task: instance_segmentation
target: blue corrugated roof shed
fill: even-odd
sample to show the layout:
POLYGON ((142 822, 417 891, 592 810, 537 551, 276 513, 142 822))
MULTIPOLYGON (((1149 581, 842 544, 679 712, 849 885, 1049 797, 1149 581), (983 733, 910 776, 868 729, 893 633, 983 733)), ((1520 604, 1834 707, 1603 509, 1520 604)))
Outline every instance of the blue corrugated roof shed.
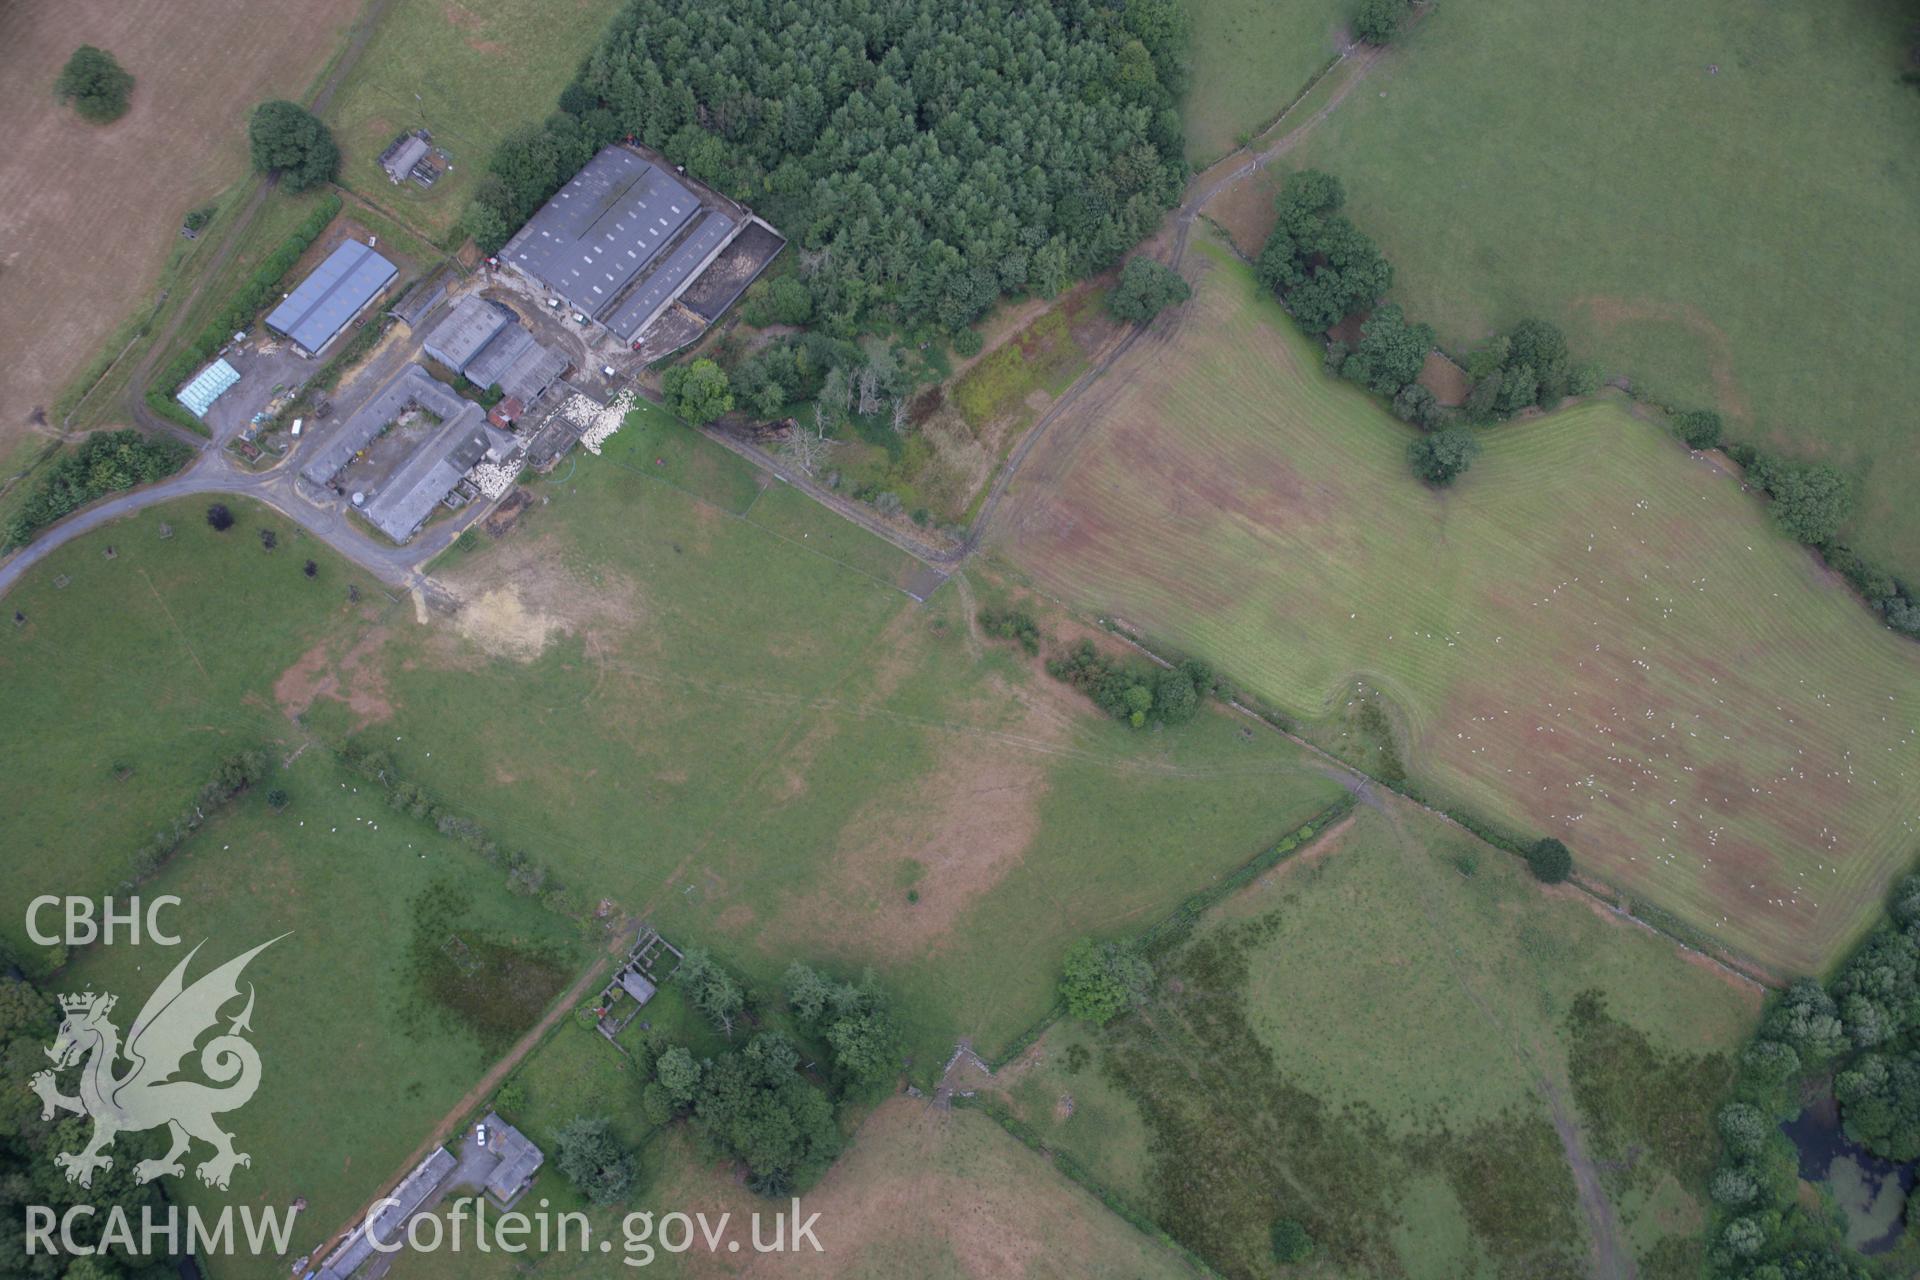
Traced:
POLYGON ((202 369, 178 391, 175 397, 196 416, 204 418, 207 411, 218 398, 240 380, 242 375, 223 358, 219 358, 202 369))
POLYGON ((366 245, 349 239, 341 244, 267 316, 266 324, 310 353, 317 353, 369 302, 398 274, 396 266, 366 245))

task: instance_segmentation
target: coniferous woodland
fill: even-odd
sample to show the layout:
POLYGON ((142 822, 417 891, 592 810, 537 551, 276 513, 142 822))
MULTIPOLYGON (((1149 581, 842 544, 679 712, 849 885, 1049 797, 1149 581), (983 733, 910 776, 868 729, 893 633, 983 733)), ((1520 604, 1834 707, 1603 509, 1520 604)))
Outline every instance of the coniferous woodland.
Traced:
POLYGON ((882 5, 868 0, 634 0, 614 22, 548 120, 503 142, 465 219, 480 246, 491 253, 598 149, 630 137, 660 151, 690 174, 747 203, 790 236, 804 263, 814 325, 843 337, 896 324, 960 329, 1006 293, 1054 294, 1075 278, 1109 265, 1153 228, 1181 191, 1185 173, 1178 111, 1188 26, 1179 0, 916 0, 882 5))

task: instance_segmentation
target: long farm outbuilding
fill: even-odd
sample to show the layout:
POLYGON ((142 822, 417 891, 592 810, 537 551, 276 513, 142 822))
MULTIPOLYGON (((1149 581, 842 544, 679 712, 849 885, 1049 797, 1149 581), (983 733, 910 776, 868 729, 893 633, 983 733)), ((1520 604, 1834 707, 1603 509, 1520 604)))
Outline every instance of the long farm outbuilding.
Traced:
POLYGON ((287 339, 305 356, 317 356, 341 333, 351 321, 381 295, 397 274, 397 266, 365 244, 349 239, 335 248, 266 318, 267 328, 287 339))

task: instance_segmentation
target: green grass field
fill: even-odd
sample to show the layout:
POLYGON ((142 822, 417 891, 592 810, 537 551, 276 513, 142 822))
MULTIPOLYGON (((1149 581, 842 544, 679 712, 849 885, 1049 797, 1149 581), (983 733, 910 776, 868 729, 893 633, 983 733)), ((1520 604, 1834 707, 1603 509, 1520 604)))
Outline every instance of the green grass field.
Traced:
POLYGON ((1583 1158, 1598 1163, 1621 1241, 1647 1275, 1672 1275, 1701 1230, 1702 1183, 1715 1153, 1707 1114, 1756 1008, 1759 994, 1683 957, 1671 943, 1596 910, 1576 892, 1542 889, 1512 860, 1395 798, 1356 816, 1214 910, 1187 945, 1159 961, 1164 984, 1141 1013, 1101 1032, 1062 1022, 987 1088, 1018 1117, 1134 1204, 1148 1210, 1230 1275, 1257 1274, 1269 1222, 1291 1216, 1311 1230, 1328 1274, 1587 1274, 1590 1233, 1549 1107, 1572 1118, 1583 1158), (1586 991, 1604 997, 1603 1034, 1575 1034, 1575 1000, 1586 991), (1582 1090, 1604 1045, 1613 1095, 1582 1090))
MULTIPOLYGON (((391 811, 365 782, 339 768, 325 751, 310 750, 269 782, 289 792, 290 806, 276 815, 256 787, 196 835, 142 894, 180 897, 166 922, 184 939, 180 948, 113 946, 87 949, 49 987, 60 992, 92 986, 119 994, 122 1029, 160 978, 202 940, 189 979, 260 943, 285 933, 245 970, 257 996, 251 1026, 262 1064, 261 1088, 247 1107, 223 1119, 253 1163, 237 1172, 229 1194, 209 1190, 191 1174, 199 1149, 172 1190, 188 1203, 210 1209, 228 1201, 285 1206, 302 1196, 309 1202, 293 1235, 295 1253, 311 1249, 354 1215, 500 1052, 499 1037, 516 1035, 569 980, 586 955, 572 927, 529 900, 509 895, 500 872, 421 822, 391 811), (498 946, 524 954, 510 971, 492 959, 455 981, 457 1008, 427 984, 448 979, 445 934, 456 933, 476 957, 498 946), (422 907, 430 893, 444 895, 454 909, 445 915, 422 907)), ((239 1257, 221 1262, 220 1275, 284 1276, 285 1259, 239 1257)))
MULTIPOLYGON (((886 581, 891 548, 767 501, 746 464, 660 415, 639 415, 606 451, 542 481, 513 534, 458 558, 444 578, 465 600, 458 613, 418 615, 256 506, 235 502, 238 526, 222 537, 204 524, 204 501, 169 505, 63 546, 7 597, 30 621, 0 638, 0 697, 14 762, 0 794, 15 821, 3 888, 9 944, 22 945, 20 904, 37 892, 114 892, 145 832, 174 815, 222 755, 262 741, 311 769, 346 740, 385 751, 441 802, 485 824, 506 851, 527 851, 583 904, 606 900, 653 919, 675 943, 708 942, 766 988, 794 957, 852 976, 871 964, 895 997, 919 1080, 934 1076, 960 1034, 992 1053, 1047 1011, 1061 954, 1076 934, 1129 932, 1323 809, 1340 790, 1300 749, 1219 712, 1167 733, 1136 734, 1109 720, 1014 649, 975 635, 957 583, 922 607, 886 581), (282 540, 270 555, 253 534, 270 523, 282 540), (317 582, 299 572, 309 554, 321 564, 317 582)), ((386 916, 349 898, 331 912, 332 882, 253 884, 238 843, 201 834, 188 861, 247 886, 224 910, 283 894, 328 922, 310 927, 315 946, 390 970, 398 946, 386 916), (382 935, 355 953, 360 930, 382 935)), ((289 1132, 259 1141, 286 1177, 342 1197, 385 1176, 388 1156, 314 1170, 289 1132)), ((406 1151, 490 1059, 466 1049, 445 1071, 447 1087, 391 1121, 396 1149, 406 1151)), ((406 901, 416 863, 373 869, 298 850, 294 863, 406 901)), ((338 1070, 326 1056, 293 1056, 283 1068, 308 1097, 338 1070)), ((488 886, 502 873, 463 854, 488 886)), ((315 803, 301 784, 291 818, 315 803)))
POLYGON ((571 0, 557 7, 532 0, 451 0, 396 0, 325 116, 342 149, 341 183, 400 215, 428 238, 445 243, 500 138, 551 113, 559 95, 618 7, 617 0, 571 0), (450 153, 453 167, 430 188, 391 184, 377 160, 400 132, 422 127, 432 132, 434 144, 450 153))
POLYGON ((1136 348, 1042 442, 998 516, 994 545, 1038 585, 1213 661, 1258 694, 1303 717, 1336 716, 1361 678, 1393 706, 1414 776, 1440 795, 1530 832, 1564 836, 1582 869, 1682 916, 1713 937, 1781 970, 1815 970, 1834 960, 1877 915, 1884 887, 1911 863, 1920 779, 1920 650, 1890 633, 1771 524, 1737 484, 1612 403, 1595 403, 1489 433, 1485 455, 1449 493, 1419 488, 1404 459, 1410 433, 1356 388, 1325 376, 1315 351, 1240 264, 1208 240, 1201 285, 1164 340, 1136 348))
MULTIPOLYGON (((709 941, 765 981, 797 954, 848 969, 875 964, 899 990, 921 1070, 930 1070, 960 1032, 991 1050, 1045 1011, 1054 967, 1074 931, 1102 931, 1158 911, 1303 821, 1338 793, 1294 748, 1265 736, 1250 742, 1228 716, 1208 716, 1176 733, 1130 736, 1012 651, 977 639, 952 586, 921 607, 887 583, 902 564, 894 550, 849 525, 797 506, 779 485, 762 494, 748 465, 659 415, 642 415, 568 479, 548 482, 510 541, 463 559, 447 578, 469 603, 452 625, 396 628, 386 637, 382 681, 392 713, 376 730, 409 774, 550 864, 563 882, 653 916, 670 938, 709 941), (482 686, 489 713, 477 722, 463 714, 482 686)), ((345 703, 325 702, 308 719, 324 735, 346 734, 357 716, 345 703)))
POLYGON ((1910 212, 1920 198, 1920 162, 1904 141, 1920 130, 1920 96, 1896 79, 1910 42, 1911 6, 1883 0, 1837 9, 1746 5, 1730 0, 1682 6, 1639 0, 1598 9, 1569 0, 1435 7, 1360 89, 1288 159, 1337 173, 1348 186, 1350 211, 1397 265, 1394 299, 1438 327, 1443 345, 1460 350, 1530 314, 1562 324, 1576 350, 1680 407, 1714 405, 1730 416, 1730 434, 1833 461, 1862 482, 1864 501, 1849 538, 1908 575, 1920 570, 1920 509, 1908 500, 1919 467, 1905 431, 1920 380, 1910 346, 1920 326, 1920 259, 1910 212))
POLYGON ((1236 147, 1243 135, 1267 127, 1336 53, 1351 6, 1343 0, 1194 0, 1188 6, 1192 21, 1191 84, 1183 106, 1188 159, 1202 169, 1236 147))
MULTIPOLYGON (((165 504, 62 549, 5 596, 7 618, 20 611, 28 622, 0 633, 0 749, 22 765, 0 775, 0 808, 13 816, 0 869, 0 901, 16 905, 42 893, 109 893, 128 875, 133 851, 182 808, 223 757, 264 742, 279 742, 290 752, 302 738, 272 703, 273 682, 313 645, 358 634, 390 606, 379 586, 272 512, 237 504, 238 523, 222 536, 204 522, 205 500, 165 504), (265 554, 255 532, 262 526, 277 530, 280 547, 265 554), (305 579, 301 564, 310 557, 322 565, 317 579, 305 579), (358 587, 361 603, 348 603, 348 587, 358 587)), ((22 915, 11 909, 0 916, 0 941, 25 948, 22 915)))

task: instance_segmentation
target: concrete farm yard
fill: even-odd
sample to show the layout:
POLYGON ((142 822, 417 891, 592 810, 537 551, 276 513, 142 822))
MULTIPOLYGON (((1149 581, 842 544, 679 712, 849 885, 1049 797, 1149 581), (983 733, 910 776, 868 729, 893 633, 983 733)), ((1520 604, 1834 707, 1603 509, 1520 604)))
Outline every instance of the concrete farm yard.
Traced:
POLYGON ((1871 619, 1804 554, 1777 535, 1735 482, 1611 405, 1596 404, 1499 430, 1478 470, 1445 497, 1406 484, 1405 430, 1357 392, 1324 376, 1313 353, 1224 247, 1205 248, 1197 297, 1062 421, 1033 456, 996 524, 999 551, 1041 586, 1219 663, 1261 696, 1307 718, 1340 709, 1359 679, 1382 690, 1395 708, 1416 774, 1443 795, 1526 829, 1563 835, 1587 871, 1685 919, 1711 937, 1780 972, 1818 969, 1861 934, 1911 853, 1913 804, 1920 789, 1920 658, 1871 619))

